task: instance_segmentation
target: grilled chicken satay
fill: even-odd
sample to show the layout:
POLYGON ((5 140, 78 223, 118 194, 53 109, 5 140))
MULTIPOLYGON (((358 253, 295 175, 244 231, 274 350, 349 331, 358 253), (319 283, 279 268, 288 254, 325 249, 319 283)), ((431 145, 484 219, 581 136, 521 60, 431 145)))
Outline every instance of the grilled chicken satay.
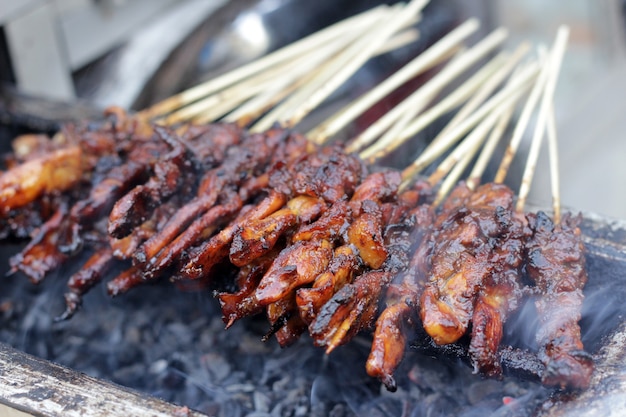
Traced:
POLYGON ((206 126, 189 126, 180 136, 174 135, 160 127, 155 128, 172 148, 170 152, 160 158, 159 163, 154 166, 154 174, 146 183, 137 186, 117 201, 110 214, 108 229, 109 234, 113 237, 120 238, 127 236, 133 229, 149 218, 153 210, 168 199, 175 191, 179 189, 184 181, 190 181, 184 176, 195 176, 200 172, 205 172, 223 162, 227 148, 239 144, 244 133, 234 125, 228 124, 211 124, 206 126))
POLYGON ((82 303, 82 296, 94 286, 101 281, 115 263, 115 259, 111 246, 105 246, 95 251, 79 271, 72 275, 68 281, 68 286, 69 290, 65 295, 66 310, 58 318, 58 320, 66 320, 73 316, 80 307, 82 303))
POLYGON ((34 283, 40 283, 44 278, 47 271, 61 264, 67 259, 67 255, 61 252, 57 247, 63 239, 61 226, 69 211, 66 203, 62 203, 53 216, 40 227, 33 232, 30 243, 19 253, 10 258, 11 272, 21 271, 34 283))
POLYGON ((118 239, 109 237, 109 244, 113 250, 113 253, 116 258, 122 260, 131 260, 134 253, 140 245, 156 233, 174 215, 178 208, 179 204, 175 198, 156 208, 153 212, 151 217, 146 221, 132 230, 131 234, 123 238, 118 239))
POLYGON ((397 387, 393 375, 404 356, 412 329, 418 321, 418 311, 419 299, 423 290, 429 266, 429 242, 424 240, 433 222, 433 214, 430 205, 424 203, 412 210, 405 220, 402 229, 393 236, 393 240, 398 242, 397 250, 391 250, 391 259, 398 252, 397 269, 397 275, 393 283, 388 288, 384 298, 385 306, 378 318, 374 330, 371 350, 366 363, 366 370, 369 375, 379 379, 389 390, 394 391, 397 387), (403 259, 403 254, 413 254, 408 262, 403 259))
POLYGON ((333 255, 326 270, 317 276, 311 288, 301 288, 296 291, 296 299, 299 315, 306 324, 310 324, 318 314, 322 306, 341 288, 348 283, 352 281, 354 276, 362 269, 361 262, 357 255, 355 250, 349 245, 342 245, 335 249, 333 255))
MULTIPOLYGON (((106 172, 101 175, 94 173, 93 184, 87 197, 76 202, 60 221, 51 219, 44 229, 49 235, 56 235, 54 239, 56 243, 54 250, 67 255, 51 257, 50 262, 44 263, 31 262, 30 257, 39 256, 38 251, 33 251, 33 246, 29 245, 18 258, 14 258, 14 263, 37 264, 39 269, 35 271, 33 267, 27 268, 20 268, 24 273, 34 274, 31 279, 38 280, 42 278, 50 271, 60 266, 60 262, 64 261, 70 255, 74 255, 80 251, 83 245, 82 231, 84 227, 91 228, 102 216, 106 215, 117 199, 143 178, 150 164, 155 162, 159 153, 166 149, 165 144, 157 140, 138 140, 129 152, 127 161, 118 161, 117 165, 110 166, 106 163, 106 172), (51 262, 54 258, 58 263, 51 262)), ((40 243, 45 246, 49 239, 42 239, 40 243)))
POLYGON ((340 147, 327 147, 318 152, 304 155, 289 164, 280 164, 271 171, 269 184, 271 188, 285 193, 290 199, 285 208, 264 219, 249 223, 238 232, 233 241, 230 259, 234 264, 240 266, 271 249, 278 238, 290 230, 295 230, 318 218, 326 209, 327 205, 350 196, 360 180, 364 168, 357 158, 346 155, 340 147))
MULTIPOLYGON (((394 196, 399 183, 399 177, 397 173, 390 171, 369 174, 356 189, 348 205, 343 202, 337 203, 331 208, 328 218, 333 220, 338 233, 342 227, 344 231, 336 236, 348 236, 343 238, 344 244, 335 249, 334 256, 327 269, 315 279, 311 288, 303 288, 297 291, 296 299, 299 307, 300 315, 306 323, 311 324, 321 307, 342 287, 353 280, 353 277, 363 270, 364 266, 379 267, 387 256, 386 250, 381 245, 381 231, 380 223, 382 212, 377 212, 372 209, 372 202, 379 203, 394 196), (356 221, 353 213, 357 212, 356 221)), ((304 238, 309 231, 305 229, 295 236, 293 240, 304 238)), ((323 223, 319 225, 313 225, 307 229, 315 227, 319 231, 325 228, 323 223)))
POLYGON ((448 344, 457 341, 466 331, 473 314, 477 295, 481 287, 492 272, 494 267, 491 258, 495 246, 506 231, 507 224, 502 219, 513 207, 513 192, 507 187, 501 184, 489 183, 479 187, 475 192, 459 191, 452 199, 462 203, 454 208, 449 204, 438 217, 431 235, 432 243, 431 268, 428 281, 421 297, 420 314, 425 330, 437 344, 448 344), (457 195, 464 195, 459 200, 457 195))
MULTIPOLYGON (((290 151, 302 150, 306 144, 305 139, 284 129, 275 129, 262 134, 252 134, 242 141, 241 145, 232 147, 227 150, 227 155, 223 163, 209 172, 202 181, 197 192, 197 197, 183 206, 179 212, 163 230, 144 244, 137 253, 135 257, 135 263, 139 265, 154 263, 153 259, 189 225, 197 218, 214 206, 220 196, 221 191, 225 189, 236 191, 244 184, 251 184, 247 179, 262 176, 276 158, 290 158, 286 153, 290 151)), ((188 236, 184 239, 191 245, 195 244, 198 235, 188 236)), ((190 230, 187 234, 194 233, 202 228, 197 227, 190 230)))
POLYGON ((398 226, 410 208, 418 202, 416 198, 398 199, 397 190, 401 179, 394 171, 372 175, 365 181, 351 204, 356 212, 356 218, 348 228, 345 238, 346 243, 354 247, 362 264, 366 267, 366 271, 355 277, 353 281, 346 283, 323 304, 309 326, 309 331, 316 345, 325 347, 328 354, 338 346, 346 343, 359 332, 372 327, 376 318, 380 299, 386 288, 401 268, 406 266, 407 237, 398 226), (367 268, 377 268, 368 271, 367 268))
POLYGON ((25 206, 45 194, 50 194, 54 192, 64 192, 76 184, 83 178, 84 170, 82 162, 82 151, 79 145, 74 145, 55 150, 47 154, 25 162, 5 172, 0 174, 0 215, 7 215, 11 210, 25 206))
MULTIPOLYGON (((65 295, 66 309, 57 319, 62 320, 71 318, 81 306, 83 295, 105 278, 114 265, 121 260, 129 260, 138 246, 155 232, 159 224, 170 218, 175 209, 175 205, 170 202, 157 208, 153 213, 152 218, 133 230, 132 234, 122 239, 109 238, 108 243, 104 240, 101 245, 80 269, 68 281, 68 291, 65 295)), ((127 279, 133 274, 127 274, 111 285, 112 291, 115 295, 125 292, 139 282, 127 279)))
POLYGON ((332 352, 337 347, 346 343, 361 331, 372 328, 375 322, 378 309, 378 304, 381 294, 393 278, 392 272, 377 270, 375 271, 368 271, 355 278, 353 282, 344 286, 327 302, 323 305, 315 319, 309 326, 309 332, 317 346, 325 347, 326 353, 332 352))
POLYGON ((14 237, 18 239, 23 239, 27 238, 48 219, 52 216, 56 209, 61 205, 60 201, 64 198, 58 195, 43 196, 30 203, 25 206, 11 210, 4 216, 0 215, 0 239, 5 239, 10 237, 14 237))
POLYGON ((210 279, 210 274, 213 268, 218 264, 228 258, 231 242, 237 230, 251 220, 264 218, 282 208, 287 201, 287 197, 282 193, 275 191, 270 191, 267 197, 262 200, 258 205, 246 205, 235 219, 218 233, 197 247, 192 249, 189 259, 183 266, 179 272, 179 279, 198 280, 210 279))
MULTIPOLYGON (((326 269, 331 258, 334 245, 333 234, 333 229, 327 229, 325 235, 318 234, 316 239, 305 240, 296 232, 296 239, 292 240, 291 244, 281 252, 259 284, 256 296, 261 303, 272 303, 292 292, 301 286, 311 283, 322 272, 326 269)), ((316 155, 309 155, 301 161, 297 161, 291 171, 294 177, 292 194, 296 195, 291 201, 304 197, 322 199, 330 204, 350 198, 362 175, 362 165, 356 158, 347 155, 338 148, 328 148, 316 155), (320 181, 323 176, 326 181, 320 181)), ((301 227, 307 230, 314 226, 305 224, 301 227)), ((328 217, 321 222, 326 222, 328 217)))
POLYGON ((84 124, 74 125, 70 124, 64 125, 61 131, 52 139, 46 140, 41 136, 18 139, 14 146, 16 158, 9 164, 10 169, 0 174, 0 217, 5 215, 11 210, 22 207, 36 200, 42 196, 69 191, 81 182, 88 180, 94 168, 100 159, 109 155, 114 155, 129 145, 128 136, 133 132, 140 132, 145 135, 150 131, 147 127, 134 125, 124 121, 125 115, 112 110, 105 113, 110 116, 110 120, 101 123, 97 128, 84 124))
POLYGON ((295 300, 296 289, 311 283, 327 266, 332 257, 333 246, 341 231, 345 231, 347 223, 343 221, 336 222, 350 209, 345 202, 354 191, 356 182, 360 180, 363 167, 358 159, 344 154, 340 148, 326 148, 321 152, 304 156, 290 164, 279 164, 270 175, 270 184, 273 188, 291 196, 285 207, 266 218, 245 223, 239 230, 231 246, 231 262, 242 265, 271 250, 280 235, 287 234, 287 247, 279 253, 260 281, 254 293, 248 296, 258 305, 265 306, 272 329, 270 333, 275 335, 281 345, 291 344, 306 329, 306 325, 298 315, 295 300), (345 209, 336 214, 324 212, 333 199, 340 199, 336 202, 345 209))
POLYGON ((491 255, 492 271, 481 287, 476 301, 472 321, 472 329, 469 353, 475 369, 488 376, 500 376, 502 371, 497 354, 502 337, 504 324, 510 313, 517 308, 522 295, 521 268, 523 264, 524 244, 529 232, 525 221, 518 214, 511 211, 501 211, 498 220, 504 232, 499 237, 491 255))
POLYGON ((581 338, 581 331, 578 323, 581 317, 581 309, 583 301, 583 288, 587 280, 585 265, 584 248, 579 227, 580 217, 564 216, 560 224, 555 225, 544 212, 526 216, 533 234, 526 246, 528 275, 535 283, 540 292, 536 305, 540 320, 536 338, 540 348, 539 357, 546 366, 541 382, 550 385, 578 389, 588 388, 594 367, 592 357, 585 351, 581 338))
POLYGON ((263 312, 264 306, 260 304, 255 295, 255 291, 261 279, 268 269, 282 248, 274 248, 274 250, 240 268, 237 275, 235 282, 237 286, 237 291, 233 293, 225 292, 220 292, 217 296, 221 306, 224 321, 227 328, 231 327, 237 320, 263 312))
POLYGON ((238 230, 233 239, 230 250, 230 261, 236 266, 243 266, 271 250, 285 233, 302 223, 308 223, 319 216, 326 209, 326 205, 321 199, 308 196, 298 196, 289 200, 283 208, 262 219, 250 222, 238 230))

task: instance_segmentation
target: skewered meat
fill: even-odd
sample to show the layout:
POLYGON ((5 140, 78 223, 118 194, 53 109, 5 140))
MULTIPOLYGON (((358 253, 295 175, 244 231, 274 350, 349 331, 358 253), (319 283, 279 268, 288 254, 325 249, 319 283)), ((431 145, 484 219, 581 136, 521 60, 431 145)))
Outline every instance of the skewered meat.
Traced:
POLYGON ((510 313, 516 309, 522 297, 521 270, 523 263, 523 254, 525 239, 528 233, 525 223, 518 215, 510 211, 500 211, 498 219, 503 230, 491 255, 492 269, 491 274, 487 277, 478 294, 472 319, 472 329, 469 353, 476 370, 488 376, 501 376, 501 367, 497 354, 503 331, 503 326, 510 313))
POLYGON ((418 206, 423 187, 399 194, 400 174, 391 170, 368 174, 364 163, 335 146, 316 149, 300 136, 278 127, 263 134, 250 134, 233 125, 189 126, 177 132, 136 122, 115 111, 115 120, 96 129, 68 126, 57 143, 33 137, 16 144, 21 151, 9 163, 1 193, 17 196, 1 215, 4 236, 21 227, 32 232, 32 242, 11 262, 13 269, 24 271, 35 282, 84 248, 94 253, 68 283, 66 319, 76 311, 84 293, 104 278, 113 265, 131 265, 106 285, 110 295, 117 295, 146 282, 168 275, 181 286, 188 282, 204 286, 228 280, 218 295, 227 328, 242 317, 266 312, 272 334, 283 347, 291 344, 307 329, 315 344, 330 352, 360 332, 376 326, 366 372, 379 379, 391 390, 395 389, 394 373, 421 316, 425 329, 438 344, 456 341, 473 323, 469 354, 477 370, 489 375, 499 375, 498 349, 507 315, 519 304, 524 288, 521 279, 524 263, 540 294, 537 308, 542 318, 538 340, 542 347, 541 356, 547 367, 544 383, 570 387, 585 387, 593 366, 583 349, 577 324, 585 279, 581 244, 575 222, 569 218, 555 228, 540 213, 527 219, 512 210, 513 192, 499 184, 486 184, 473 192, 463 185, 455 189, 435 218, 429 204, 418 206), (36 174, 37 186, 20 195, 11 193, 23 180, 29 164, 72 149, 79 153, 68 169, 76 175, 49 184, 36 174), (41 216, 17 221, 20 207, 41 207, 41 216), (554 311, 556 302, 567 303, 567 314, 554 311), (217 272, 228 271, 223 280, 216 280, 217 272), (576 246, 575 253, 564 253, 567 246, 576 246))
POLYGON ((70 277, 68 284, 69 291, 65 294, 66 308, 65 312, 57 319, 64 320, 72 316, 78 309, 82 302, 82 296, 102 279, 115 262, 113 251, 110 247, 106 246, 94 252, 85 264, 80 270, 70 277))
POLYGON ((34 283, 38 283, 43 280, 47 271, 54 267, 60 265, 68 257, 57 248, 63 239, 61 235, 60 226, 68 213, 68 209, 67 204, 62 203, 51 218, 39 228, 34 231, 30 243, 19 253, 10 259, 11 272, 21 271, 34 283))
POLYGON ((392 235, 396 241, 400 241, 399 248, 391 253, 413 253, 410 262, 400 259, 396 281, 390 285, 386 292, 385 301, 386 306, 377 319, 373 337, 372 346, 366 364, 367 373, 371 376, 379 379, 391 391, 395 391, 397 386, 393 374, 404 356, 412 329, 418 321, 418 312, 419 298, 423 290, 428 268, 429 242, 422 244, 424 237, 433 221, 433 214, 429 205, 424 204, 412 210, 405 223, 400 235, 396 234, 392 235))
POLYGON ((449 211, 444 210, 435 222, 431 237, 432 241, 431 270, 428 282, 421 298, 420 314, 425 329, 437 344, 448 344, 457 341, 466 331, 473 314, 477 295, 489 275, 493 273, 494 265, 491 258, 495 248, 506 235, 508 216, 513 207, 513 193, 507 186, 490 183, 479 187, 474 193, 462 191, 466 198, 461 199, 462 203, 449 211))
POLYGON ((338 346, 347 342, 359 332, 371 328, 375 321, 380 299, 386 288, 393 278, 402 268, 406 268, 406 254, 409 244, 404 230, 389 222, 403 222, 407 211, 417 203, 416 195, 410 191, 411 198, 398 198, 397 189, 400 183, 400 179, 396 172, 373 173, 358 187, 350 203, 356 218, 348 228, 343 241, 356 249, 356 261, 348 257, 348 261, 371 268, 353 278, 353 274, 341 269, 340 274, 322 275, 321 279, 330 281, 330 283, 320 282, 319 288, 330 288, 335 291, 326 291, 310 294, 321 296, 302 304, 310 322, 309 331, 316 345, 325 347, 328 354, 338 346))
POLYGON ((189 260, 182 268, 180 272, 181 278, 194 280, 203 279, 208 279, 212 268, 227 258, 230 250, 230 244, 237 230, 248 222, 255 219, 264 218, 281 208, 286 201, 286 196, 280 192, 270 191, 269 195, 260 202, 256 207, 248 206, 236 219, 214 236, 193 250, 189 260))
MULTIPOLYGON (((286 156, 283 149, 279 151, 280 147, 293 150, 303 146, 304 140, 296 135, 291 135, 288 131, 276 129, 265 134, 253 134, 247 137, 240 145, 229 148, 227 152, 228 156, 223 163, 209 172, 202 181, 198 189, 196 198, 184 206, 162 231, 155 235, 140 248, 135 257, 135 263, 141 265, 150 263, 163 250, 167 251, 166 246, 180 234, 186 226, 202 215, 213 206, 220 196, 225 200, 233 197, 227 193, 237 191, 245 184, 247 179, 259 176, 271 165, 273 158, 286 156)), ((188 233, 193 235, 187 237, 188 248, 194 244, 204 228, 198 224, 190 229, 188 233)), ((245 198, 251 198, 250 191, 245 191, 245 198)), ((151 275, 155 275, 159 271, 153 271, 151 275)), ((210 224, 205 222, 207 228, 210 224)))
POLYGON ((12 210, 26 205, 44 194, 50 194, 55 191, 63 192, 75 185, 83 176, 82 151, 79 146, 75 145, 64 148, 55 150, 50 153, 28 161, 0 174, 0 215, 6 215, 12 210))
POLYGON ((584 248, 579 227, 580 217, 564 216, 560 224, 555 225, 544 212, 527 215, 533 234, 526 246, 527 256, 527 271, 541 292, 536 304, 540 319, 537 334, 537 341, 540 347, 539 356, 546 367, 542 380, 545 384, 581 389, 588 388, 593 370, 593 362, 591 356, 584 351, 578 322, 581 317, 581 310, 583 299, 583 288, 587 280, 585 268, 584 248))

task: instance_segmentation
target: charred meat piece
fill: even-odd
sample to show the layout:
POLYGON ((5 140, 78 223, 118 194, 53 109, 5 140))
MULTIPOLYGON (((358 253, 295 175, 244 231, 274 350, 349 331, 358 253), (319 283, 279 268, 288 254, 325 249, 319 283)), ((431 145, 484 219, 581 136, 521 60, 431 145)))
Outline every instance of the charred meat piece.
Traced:
MULTIPOLYGON (((278 148, 295 148, 302 147, 302 138, 282 129, 275 129, 262 134, 250 134, 238 145, 229 148, 222 164, 205 174, 198 188, 196 197, 188 203, 184 205, 174 218, 163 229, 144 244, 137 252, 134 260, 136 265, 144 265, 149 263, 193 221, 214 206, 220 196, 224 199, 228 198, 229 192, 238 192, 242 185, 249 184, 248 180, 264 174, 277 156, 283 156, 284 149, 278 148)), ((190 246, 197 243, 189 239, 190 246)), ((254 197, 246 194, 246 198, 254 197)))
POLYGON ((5 172, 0 174, 0 215, 5 216, 12 210, 25 206, 45 194, 50 194, 54 192, 64 192, 76 184, 82 179, 84 174, 83 157, 83 152, 79 145, 72 145, 64 148, 58 149, 34 159, 29 160, 5 172))
POLYGON ((491 254, 492 270, 480 289, 472 318, 472 330, 469 354, 476 370, 488 376, 501 376, 502 369, 497 355, 503 332, 503 326, 510 313, 516 309, 522 297, 521 268, 523 264, 524 250, 524 244, 529 232, 523 219, 519 214, 507 211, 501 214, 499 218, 504 230, 491 254))
POLYGON ((236 213, 242 208, 242 202, 238 195, 234 193, 225 193, 222 197, 223 203, 213 207, 193 222, 179 235, 171 242, 156 256, 152 259, 142 269, 146 280, 153 280, 161 276, 166 269, 176 263, 180 263, 184 262, 184 254, 187 249, 194 246, 199 239, 206 238, 212 235, 216 228, 231 219, 235 217, 236 213))
POLYGON ((67 204, 62 204, 50 219, 39 228, 34 231, 31 237, 29 244, 19 253, 10 258, 11 272, 21 271, 34 283, 40 283, 44 278, 47 272, 58 267, 67 259, 67 255, 60 251, 58 247, 64 239, 61 226, 68 215, 68 209, 67 204))
POLYGON ((325 201, 331 204, 337 201, 349 199, 363 173, 363 166, 356 158, 345 154, 339 147, 329 147, 318 152, 301 156, 289 164, 280 163, 274 166, 269 175, 269 187, 292 197, 285 208, 264 219, 244 225, 236 235, 233 241, 230 259, 235 265, 240 266, 271 249, 279 238, 289 230, 293 230, 318 218, 326 209, 325 201))
POLYGON ((186 177, 191 177, 194 172, 185 147, 180 138, 163 127, 157 126, 154 131, 161 141, 165 142, 170 146, 170 150, 159 156, 159 161, 151 161, 150 167, 151 176, 145 184, 140 184, 144 181, 135 181, 141 185, 135 186, 132 190, 119 198, 110 212, 109 217, 108 232, 112 237, 121 238, 131 233, 132 229, 146 221, 158 205, 165 203, 182 186, 185 181, 190 182, 186 177))
POLYGON ((540 320, 536 339, 540 347, 539 357, 547 368, 541 380, 548 385, 579 389, 588 388, 594 367, 591 356, 585 351, 582 343, 579 323, 583 298, 583 288, 587 280, 585 265, 584 248, 579 227, 580 217, 564 216, 560 224, 554 225, 550 218, 543 212, 526 216, 533 234, 526 246, 527 256, 527 272, 536 285, 540 292, 536 305, 540 320))
POLYGON ((513 202, 513 193, 508 187, 498 184, 490 183, 480 187, 472 193, 463 192, 464 185, 458 186, 462 189, 455 196, 462 194, 465 198, 458 199, 453 206, 449 204, 438 217, 431 235, 432 243, 431 268, 429 279, 421 298, 420 309, 421 318, 425 329, 437 344, 448 344, 457 341, 466 331, 473 314, 477 295, 494 268, 491 258, 494 248, 506 234, 507 229, 513 202))
POLYGON ((272 191, 256 206, 246 205, 235 219, 218 233, 197 247, 192 249, 189 259, 179 272, 180 278, 193 280, 204 279, 208 279, 213 267, 228 258, 231 242, 237 230, 242 227, 248 222, 255 219, 261 219, 266 217, 278 210, 286 203, 287 198, 283 193, 272 191))
POLYGON ((326 208, 324 202, 318 198, 306 196, 298 196, 289 200, 284 208, 264 218, 249 222, 241 227, 234 236, 230 251, 230 261, 237 266, 243 266, 266 253, 272 249, 280 237, 300 223, 308 223, 319 216, 326 208))
POLYGON ((277 248, 270 252, 239 269, 235 282, 237 286, 237 291, 233 293, 223 292, 219 293, 217 297, 220 303, 223 315, 223 319, 227 328, 243 317, 251 316, 263 312, 264 307, 256 298, 255 291, 261 279, 277 255, 279 251, 277 248))
POLYGON ((366 174, 366 168, 362 161, 355 157, 347 154, 338 146, 324 147, 316 152, 303 155, 292 163, 284 165, 284 169, 275 171, 272 175, 271 182, 273 188, 279 190, 288 195, 307 195, 313 197, 319 197, 332 204, 337 201, 351 197, 366 174))
POLYGON ((293 292, 299 287, 313 282, 317 276, 325 270, 332 257, 332 244, 326 240, 299 241, 282 250, 263 277, 256 290, 256 297, 263 306, 275 302, 293 292))
POLYGON ((96 251, 92 255, 79 271, 72 275, 68 282, 69 291, 65 295, 66 309, 57 320, 65 320, 71 318, 82 305, 82 296, 103 279, 115 262, 113 251, 108 245, 96 251))
POLYGON ((335 249, 332 260, 330 261, 327 269, 316 277, 311 288, 301 288, 296 291, 296 301, 300 316, 305 323, 309 324, 314 320, 322 306, 342 287, 353 280, 353 276, 359 272, 361 268, 358 256, 350 245, 344 245, 335 249))
POLYGON ((391 391, 396 390, 396 382, 393 375, 403 357, 414 327, 418 321, 418 305, 428 272, 430 247, 425 238, 433 222, 433 214, 430 206, 425 204, 412 209, 401 224, 388 228, 385 239, 391 253, 386 266, 395 276, 394 282, 388 287, 384 298, 385 306, 376 322, 371 349, 366 364, 367 374, 378 379, 391 391), (412 253, 410 261, 405 260, 407 255, 412 253))
POLYGON ((337 347, 346 343, 361 331, 372 329, 375 322, 378 309, 378 301, 383 290, 390 282, 393 277, 391 273, 383 271, 368 271, 358 277, 351 283, 344 286, 326 303, 322 307, 319 313, 309 327, 309 332, 313 339, 316 346, 324 347, 327 353, 332 352, 337 347))

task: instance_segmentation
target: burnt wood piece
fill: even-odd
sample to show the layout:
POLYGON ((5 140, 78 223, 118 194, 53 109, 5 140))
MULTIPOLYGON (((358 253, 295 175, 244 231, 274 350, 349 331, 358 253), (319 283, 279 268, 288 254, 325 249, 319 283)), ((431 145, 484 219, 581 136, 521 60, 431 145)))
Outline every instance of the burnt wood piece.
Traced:
POLYGON ((75 417, 118 416, 154 417, 202 417, 206 415, 134 391, 109 382, 103 381, 21 352, 1 343, 0 346, 0 415, 5 415, 54 417, 58 416, 75 417))

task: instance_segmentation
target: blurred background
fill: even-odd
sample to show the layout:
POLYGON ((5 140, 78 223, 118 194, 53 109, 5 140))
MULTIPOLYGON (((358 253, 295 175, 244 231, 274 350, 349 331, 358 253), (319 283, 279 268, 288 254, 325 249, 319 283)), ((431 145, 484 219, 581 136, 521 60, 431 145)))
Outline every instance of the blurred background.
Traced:
MULTIPOLYGON (((113 104, 132 109, 140 109, 187 87, 237 66, 343 18, 382 2, 370 0, 230 0, 0 0, 0 124, 11 127, 8 137, 24 129, 52 130, 62 120, 98 116, 102 108, 113 104)), ((560 23, 571 27, 570 41, 556 93, 556 112, 560 142, 562 203, 571 209, 595 212, 606 216, 626 219, 626 0, 432 0, 420 25, 420 39, 416 44, 390 54, 352 85, 354 91, 362 90, 420 51, 452 27, 471 16, 477 16, 482 23, 481 36, 500 25, 511 30, 507 47, 515 47, 521 40, 550 44, 560 23)), ((547 160, 542 160, 535 181, 530 201, 539 206, 550 206, 547 160)))

